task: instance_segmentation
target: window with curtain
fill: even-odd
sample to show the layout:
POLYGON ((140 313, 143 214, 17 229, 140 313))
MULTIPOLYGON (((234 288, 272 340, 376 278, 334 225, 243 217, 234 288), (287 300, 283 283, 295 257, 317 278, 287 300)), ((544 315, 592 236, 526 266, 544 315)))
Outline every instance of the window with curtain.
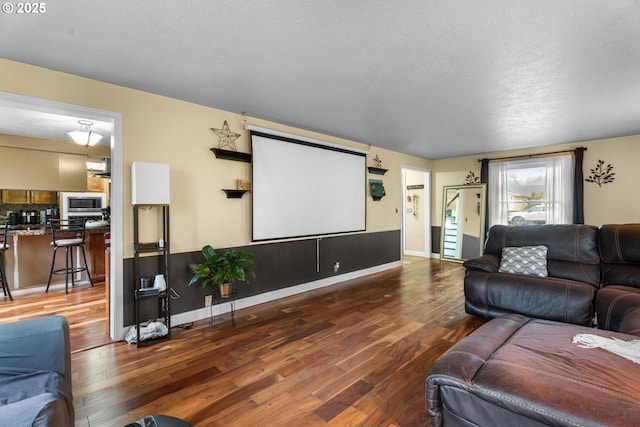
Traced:
POLYGON ((488 202, 489 226, 497 224, 512 225, 543 224, 568 224, 573 222, 574 190, 574 173, 573 156, 568 154, 519 160, 491 161, 488 166, 488 202))

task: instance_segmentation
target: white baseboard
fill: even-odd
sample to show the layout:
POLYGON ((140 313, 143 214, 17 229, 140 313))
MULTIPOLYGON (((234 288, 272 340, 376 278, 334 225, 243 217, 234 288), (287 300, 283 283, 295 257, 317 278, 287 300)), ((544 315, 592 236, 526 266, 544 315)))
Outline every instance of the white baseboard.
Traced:
MULTIPOLYGON (((273 291, 236 300, 236 310, 246 308, 313 290, 325 287, 364 276, 400 266, 402 265, 402 260, 389 263, 369 268, 322 279, 316 281, 298 285, 280 289, 273 291)), ((185 324, 208 318, 212 315, 215 316, 228 313, 230 312, 230 304, 222 303, 209 307, 205 307, 187 312, 176 314, 171 316, 171 323, 173 326, 185 324)))
POLYGON ((404 255, 414 256, 421 257, 427 257, 427 254, 423 251, 416 251, 406 250, 405 252, 404 250, 404 255))

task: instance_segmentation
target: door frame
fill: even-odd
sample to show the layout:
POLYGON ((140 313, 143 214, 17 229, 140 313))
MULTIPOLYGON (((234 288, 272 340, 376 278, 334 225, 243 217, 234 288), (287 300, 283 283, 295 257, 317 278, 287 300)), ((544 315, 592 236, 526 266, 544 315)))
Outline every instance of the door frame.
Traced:
POLYGON ((401 172, 402 216, 402 230, 401 234, 402 238, 402 255, 412 255, 430 258, 432 254, 431 221, 432 195, 431 186, 431 170, 407 165, 401 165, 401 172), (409 170, 415 172, 422 172, 424 175, 424 195, 422 205, 420 209, 424 214, 424 246, 422 252, 414 253, 407 253, 406 246, 406 223, 407 201, 407 188, 405 171, 409 170))
POLYGON ((109 335, 111 339, 120 340, 124 335, 123 286, 115 286, 123 283, 123 223, 124 219, 123 202, 122 114, 121 113, 23 95, 0 91, 0 105, 66 116, 80 116, 91 120, 108 122, 112 124, 111 152, 111 186, 110 201, 111 213, 110 228, 111 238, 110 255, 109 308, 108 312, 109 326, 109 335))

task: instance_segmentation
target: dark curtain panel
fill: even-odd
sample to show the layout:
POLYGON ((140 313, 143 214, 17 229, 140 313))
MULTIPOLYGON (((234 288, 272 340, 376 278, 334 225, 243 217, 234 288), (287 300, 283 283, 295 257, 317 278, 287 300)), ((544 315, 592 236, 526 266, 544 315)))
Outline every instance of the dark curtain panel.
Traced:
POLYGON ((485 201, 484 206, 485 204, 485 233, 488 233, 489 227, 489 221, 488 196, 489 192, 488 173, 489 159, 486 158, 481 160, 480 182, 486 184, 485 201))
POLYGON ((586 151, 586 147, 579 147, 574 150, 574 197, 573 220, 573 224, 584 224, 584 190, 583 167, 583 163, 584 151, 586 151))

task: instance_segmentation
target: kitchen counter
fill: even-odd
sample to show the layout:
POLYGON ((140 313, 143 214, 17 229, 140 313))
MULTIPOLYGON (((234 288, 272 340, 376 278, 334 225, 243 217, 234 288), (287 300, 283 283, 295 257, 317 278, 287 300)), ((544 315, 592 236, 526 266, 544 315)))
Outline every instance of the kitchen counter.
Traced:
MULTIPOLYGON (((53 250, 51 244, 51 228, 40 225, 24 225, 11 226, 8 232, 10 249, 5 252, 5 268, 11 290, 46 287, 52 262, 53 250)), ((110 230, 109 223, 105 222, 86 229, 85 240, 85 250, 90 273, 94 282, 105 281, 104 233, 110 230)), ((59 251, 56 261, 55 269, 63 268, 65 261, 64 253, 59 251)), ((64 275, 55 275, 52 279, 52 287, 57 284, 64 284, 64 275)), ((78 250, 74 255, 74 263, 82 259, 81 254, 78 250)))

